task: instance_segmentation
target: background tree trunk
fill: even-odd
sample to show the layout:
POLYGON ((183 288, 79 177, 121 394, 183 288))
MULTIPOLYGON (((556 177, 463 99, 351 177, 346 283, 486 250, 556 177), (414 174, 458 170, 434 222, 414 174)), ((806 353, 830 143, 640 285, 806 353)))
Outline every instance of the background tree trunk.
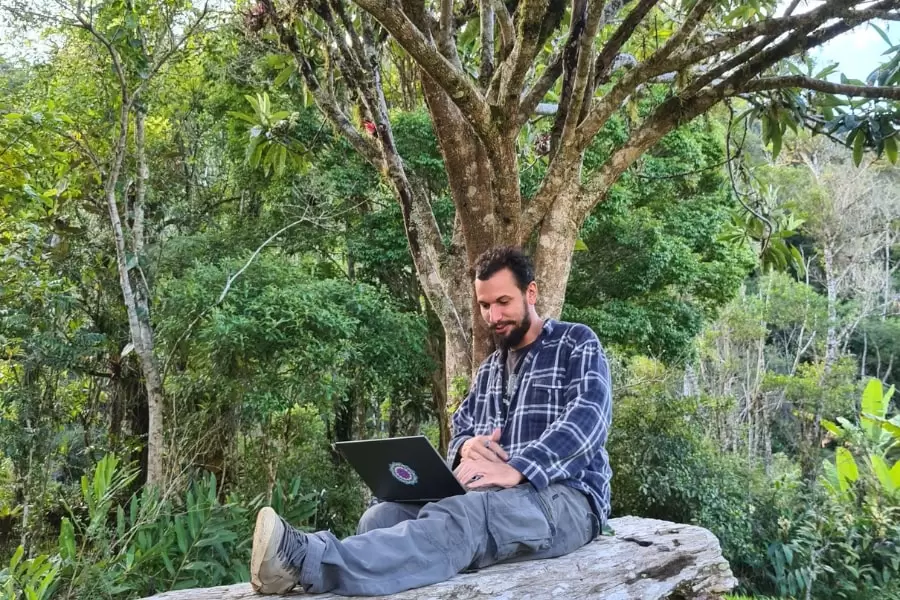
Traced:
MULTIPOLYGON (((128 319, 129 330, 134 350, 137 355, 146 387, 149 418, 147 444, 148 451, 147 484, 158 486, 164 484, 164 441, 163 418, 164 399, 161 376, 154 353, 154 343, 146 292, 142 293, 140 286, 147 283, 140 282, 136 293, 129 274, 134 269, 139 270, 139 255, 127 251, 125 234, 118 206, 117 187, 124 158, 130 113, 130 104, 125 102, 120 112, 120 131, 113 161, 113 166, 105 183, 105 191, 108 211, 115 241, 118 275, 128 319)), ((136 114, 135 141, 139 170, 136 193, 136 202, 142 206, 144 182, 148 174, 146 164, 143 158, 144 147, 144 117, 139 109, 136 114)), ((132 249, 143 248, 143 226, 136 231, 132 229, 132 249), (133 235, 138 232, 142 235, 139 239, 133 235)))

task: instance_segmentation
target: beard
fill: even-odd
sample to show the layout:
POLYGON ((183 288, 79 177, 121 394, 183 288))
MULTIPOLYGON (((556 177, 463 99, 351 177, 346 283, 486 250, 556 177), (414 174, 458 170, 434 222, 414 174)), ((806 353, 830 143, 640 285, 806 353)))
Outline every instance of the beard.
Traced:
POLYGON ((513 321, 506 321, 499 323, 490 329, 494 342, 497 347, 507 350, 519 345, 529 330, 531 325, 531 318, 526 305, 522 302, 525 309, 523 319, 517 323, 513 321), (496 332, 496 328, 506 326, 507 324, 512 326, 509 332, 505 334, 500 334, 496 332))

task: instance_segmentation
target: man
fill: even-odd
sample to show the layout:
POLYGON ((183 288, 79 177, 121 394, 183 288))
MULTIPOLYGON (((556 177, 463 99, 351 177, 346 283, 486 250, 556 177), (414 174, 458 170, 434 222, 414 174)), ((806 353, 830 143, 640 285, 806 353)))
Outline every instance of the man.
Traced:
POLYGON ((608 365, 596 336, 587 326, 540 318, 536 312, 537 290, 530 259, 518 248, 502 247, 487 251, 475 263, 475 290, 482 317, 491 329, 497 350, 480 365, 472 390, 453 416, 453 435, 449 449, 449 463, 468 493, 423 505, 384 502, 369 508, 360 521, 358 534, 340 541, 327 531, 310 534, 297 531, 265 507, 257 517, 251 561, 251 584, 260 593, 284 593, 298 584, 310 592, 333 592, 346 595, 385 595, 442 581, 469 567, 479 568, 500 562, 561 556, 579 548, 597 536, 609 513, 611 472, 605 446, 611 415, 611 397, 608 365))

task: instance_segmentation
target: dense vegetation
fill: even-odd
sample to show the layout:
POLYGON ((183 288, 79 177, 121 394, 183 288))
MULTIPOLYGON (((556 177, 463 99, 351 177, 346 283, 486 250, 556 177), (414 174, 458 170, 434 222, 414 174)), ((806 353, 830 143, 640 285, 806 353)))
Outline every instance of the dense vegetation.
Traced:
MULTIPOLYGON (((350 534, 366 501, 366 490, 330 449, 335 440, 422 433, 443 448, 449 431, 443 331, 415 276, 400 209, 382 178, 326 123, 286 59, 230 17, 209 16, 215 27, 196 31, 152 74, 140 47, 125 59, 142 86, 139 124, 121 141, 116 130, 122 102, 115 74, 87 30, 53 28, 44 57, 0 62, 0 565, 0 593, 5 599, 133 598, 168 589, 246 581, 254 510, 269 503, 298 525, 350 534), (132 335, 131 318, 150 330, 162 388, 162 488, 147 486, 150 401, 132 335), (125 306, 107 201, 110 192, 121 215, 126 268, 136 283, 135 315, 125 306), (123 172, 114 181, 105 161, 121 152, 123 172)), ((583 223, 562 316, 592 325, 614 359, 615 413, 611 440, 614 515, 634 514, 704 525, 717 534, 745 593, 794 598, 900 599, 900 420, 892 387, 900 378, 900 187, 891 144, 882 141, 883 158, 860 156, 825 139, 782 128, 773 154, 772 133, 753 121, 745 132, 724 107, 669 133, 623 176, 583 223)), ((398 149, 417 190, 428 196, 443 231, 450 231, 455 209, 434 130, 398 48, 387 90, 398 149)), ((628 121, 655 106, 651 96, 608 123, 584 155, 588 173, 610 154, 610 144, 627 137, 628 121)), ((547 164, 523 139, 520 181, 525 195, 533 193, 547 164)), ((136 27, 110 7, 99 22, 111 31, 136 27)), ((161 16, 150 10, 143 26, 161 16)))

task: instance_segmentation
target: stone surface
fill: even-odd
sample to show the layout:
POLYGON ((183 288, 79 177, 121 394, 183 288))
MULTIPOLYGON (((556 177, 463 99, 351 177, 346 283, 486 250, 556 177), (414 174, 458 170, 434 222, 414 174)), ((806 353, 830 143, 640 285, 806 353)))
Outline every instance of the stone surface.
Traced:
MULTIPOLYGON (((567 599, 594 598, 609 600, 638 599, 642 600, 683 599, 707 600, 729 591, 737 584, 715 536, 706 529, 664 521, 624 516, 610 521, 615 537, 602 537, 570 555, 554 559, 498 565, 477 572, 458 575, 449 581, 389 596, 395 600, 452 600, 498 599, 517 600, 555 598, 567 599)), ((146 600, 238 600, 261 599, 246 583, 229 586, 162 593, 146 600)), ((266 596, 270 599, 293 598, 305 595, 297 592, 281 596, 266 596)), ((323 600, 344 597, 325 594, 314 597, 323 600)))

